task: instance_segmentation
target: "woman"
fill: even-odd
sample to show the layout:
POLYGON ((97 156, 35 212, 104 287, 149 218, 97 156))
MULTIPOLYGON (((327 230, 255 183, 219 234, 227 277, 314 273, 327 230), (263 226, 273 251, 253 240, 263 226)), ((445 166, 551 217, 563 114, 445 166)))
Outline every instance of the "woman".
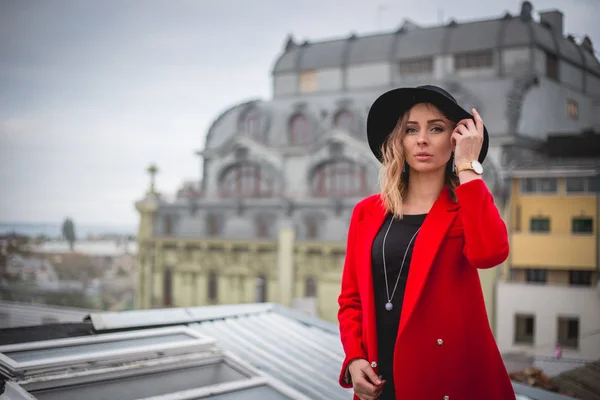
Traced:
POLYGON ((356 205, 350 223, 338 315, 342 343, 346 354, 340 377, 341 386, 354 389, 355 399, 450 400, 482 399, 493 400, 515 399, 513 388, 489 325, 477 269, 494 267, 507 259, 509 248, 506 227, 482 178, 482 163, 487 153, 489 138, 479 113, 473 108, 473 116, 460 107, 450 94, 435 85, 391 90, 377 99, 369 111, 367 131, 370 148, 382 164, 380 177, 381 193, 367 198, 356 205))

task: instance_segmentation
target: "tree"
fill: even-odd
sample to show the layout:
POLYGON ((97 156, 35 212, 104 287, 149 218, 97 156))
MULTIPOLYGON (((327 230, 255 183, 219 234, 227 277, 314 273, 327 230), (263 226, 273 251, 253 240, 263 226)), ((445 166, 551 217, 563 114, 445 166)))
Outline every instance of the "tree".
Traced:
POLYGON ((75 227, 73 222, 70 218, 66 218, 64 222, 63 221, 62 232, 63 238, 69 242, 69 245, 72 252, 73 250, 74 244, 76 240, 75 227))

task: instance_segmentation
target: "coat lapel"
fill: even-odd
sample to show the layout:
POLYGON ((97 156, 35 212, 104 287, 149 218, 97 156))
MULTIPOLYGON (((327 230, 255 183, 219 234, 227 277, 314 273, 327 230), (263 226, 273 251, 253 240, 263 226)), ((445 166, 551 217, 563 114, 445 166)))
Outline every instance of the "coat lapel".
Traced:
POLYGON ((452 202, 448 188, 446 186, 434 204, 424 221, 415 241, 412 258, 409 271, 409 275, 404 298, 398 334, 399 339, 417 304, 436 256, 447 231, 452 224, 457 214, 458 205, 452 202))
POLYGON ((360 238, 357 242, 361 247, 358 253, 360 257, 359 263, 361 272, 359 278, 362 283, 362 293, 361 297, 365 304, 364 322, 367 328, 368 354, 371 359, 376 359, 378 353, 376 325, 375 303, 373 281, 371 251, 372 253, 372 244, 379 230, 385 219, 386 211, 380 199, 378 197, 366 210, 364 217, 359 226, 360 238))

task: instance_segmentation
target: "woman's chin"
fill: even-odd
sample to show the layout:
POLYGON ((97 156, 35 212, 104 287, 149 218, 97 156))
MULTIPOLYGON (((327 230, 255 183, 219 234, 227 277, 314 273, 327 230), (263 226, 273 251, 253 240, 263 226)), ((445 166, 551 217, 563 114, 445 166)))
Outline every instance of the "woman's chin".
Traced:
POLYGON ((416 163, 416 165, 412 166, 411 169, 415 172, 419 174, 427 174, 440 173, 444 173, 443 171, 445 170, 445 166, 431 165, 433 164, 425 163, 416 163))

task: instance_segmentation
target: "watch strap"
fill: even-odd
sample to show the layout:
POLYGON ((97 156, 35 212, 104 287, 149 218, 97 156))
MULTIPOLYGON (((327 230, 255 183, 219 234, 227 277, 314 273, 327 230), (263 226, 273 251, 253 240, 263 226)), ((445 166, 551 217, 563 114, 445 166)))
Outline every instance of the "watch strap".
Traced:
POLYGON ((474 170, 474 169, 471 162, 467 162, 469 163, 465 163, 458 166, 456 166, 455 173, 458 175, 460 172, 468 170, 474 170))

